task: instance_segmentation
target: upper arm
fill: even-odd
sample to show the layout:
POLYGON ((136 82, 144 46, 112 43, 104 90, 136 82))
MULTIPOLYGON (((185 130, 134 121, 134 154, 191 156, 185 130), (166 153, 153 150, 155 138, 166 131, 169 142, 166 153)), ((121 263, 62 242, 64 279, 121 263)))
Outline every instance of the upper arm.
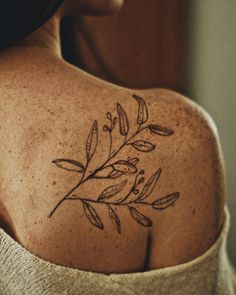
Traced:
MULTIPOLYGON (((162 167, 162 174, 158 184, 158 188, 154 190, 155 199, 161 198, 175 192, 179 192, 179 197, 175 203, 164 210, 153 210, 153 216, 154 223, 151 232, 151 242, 149 262, 150 269, 179 264, 193 259, 205 252, 216 239, 222 226, 224 214, 224 170, 221 149, 216 125, 210 115, 195 103, 189 102, 181 96, 171 91, 166 94, 173 102, 165 112, 167 119, 165 119, 173 129, 174 133, 170 142, 163 149, 159 146, 159 153, 157 156, 158 165, 162 167)), ((159 104, 157 101, 156 106, 156 118, 161 119, 159 104)))

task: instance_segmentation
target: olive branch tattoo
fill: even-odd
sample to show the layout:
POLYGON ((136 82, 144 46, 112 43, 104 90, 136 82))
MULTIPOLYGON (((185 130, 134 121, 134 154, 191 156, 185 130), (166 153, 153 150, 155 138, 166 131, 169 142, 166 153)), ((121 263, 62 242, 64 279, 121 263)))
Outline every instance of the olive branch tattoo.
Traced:
POLYGON ((112 161, 124 147, 131 146, 140 152, 147 153, 153 151, 156 146, 149 141, 139 140, 135 140, 136 136, 145 130, 149 130, 154 134, 161 136, 171 136, 174 132, 172 129, 161 126, 157 124, 145 125, 148 120, 148 109, 144 99, 134 94, 133 97, 138 103, 137 125, 137 130, 133 135, 129 136, 129 120, 127 114, 121 105, 117 102, 117 117, 113 117, 111 113, 107 111, 108 124, 103 126, 103 131, 109 133, 110 142, 108 156, 104 163, 88 174, 88 167, 96 151, 98 143, 98 125, 97 120, 94 121, 90 130, 86 143, 86 161, 85 165, 76 160, 68 159, 56 159, 51 162, 58 167, 70 171, 76 172, 81 175, 78 182, 56 205, 48 216, 50 219, 64 201, 79 201, 82 203, 85 215, 92 225, 101 230, 104 230, 104 225, 94 206, 97 204, 101 204, 107 207, 108 214, 117 232, 121 234, 121 221, 115 209, 118 205, 128 208, 132 218, 140 225, 147 227, 152 227, 152 220, 137 210, 134 206, 138 204, 149 206, 156 210, 163 210, 174 204, 181 194, 178 192, 174 192, 158 199, 153 202, 147 202, 147 198, 151 195, 161 175, 162 169, 158 169, 146 182, 141 189, 140 186, 145 182, 144 169, 138 170, 137 165, 139 158, 135 157, 129 157, 125 160, 112 161), (128 182, 127 178, 121 182, 112 185, 103 190, 96 200, 88 198, 82 197, 78 194, 72 193, 83 184, 92 179, 116 179, 125 175, 127 176, 136 174, 134 182, 126 195, 122 196, 121 193, 128 182), (118 121, 120 134, 124 139, 123 143, 117 148, 113 148, 113 137, 112 133, 118 121), (137 197, 134 199, 130 200, 130 196, 137 197))

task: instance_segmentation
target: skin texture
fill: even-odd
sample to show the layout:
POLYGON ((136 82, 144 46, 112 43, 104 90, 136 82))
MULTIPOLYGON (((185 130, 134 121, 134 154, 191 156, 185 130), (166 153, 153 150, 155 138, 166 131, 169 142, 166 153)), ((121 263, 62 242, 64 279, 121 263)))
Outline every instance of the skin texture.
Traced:
MULTIPOLYGON (((147 270, 179 264, 190 260, 202 254, 217 238, 223 222, 224 186, 222 159, 216 127, 209 115, 197 105, 181 95, 165 89, 136 90, 118 87, 93 77, 62 60, 58 39, 58 22, 63 13, 72 13, 67 5, 42 28, 33 35, 0 55, 0 126, 1 142, 0 151, 1 159, 0 214, 1 226, 28 250, 44 259, 58 264, 86 270, 108 273, 121 273, 147 270), (150 152, 142 152, 130 146, 126 146, 117 156, 115 160, 127 159, 132 156, 140 158, 137 167, 145 171, 147 181, 157 169, 162 168, 161 175, 148 200, 152 202, 173 192, 179 192, 179 198, 170 206, 164 210, 155 210, 151 207, 138 204, 134 207, 144 215, 152 220, 152 227, 146 227, 137 223, 126 208, 116 206, 116 210, 121 222, 121 235, 117 232, 109 216, 106 206, 99 204, 94 205, 105 227, 102 231, 88 221, 81 201, 75 200, 65 201, 49 219, 48 215, 62 198, 78 181, 78 173, 59 168, 53 161, 57 159, 72 159, 82 162, 86 159, 86 144, 91 127, 96 119, 98 126, 98 143, 89 171, 93 171, 106 160, 109 150, 109 134, 101 128, 108 123, 107 112, 117 116, 117 102, 128 115, 130 135, 134 133, 137 127, 138 104, 132 94, 140 96, 144 99, 148 108, 148 124, 157 124, 175 131, 171 136, 160 136, 146 130, 137 139, 152 143, 156 147, 150 152)), ((125 191, 131 187, 134 179, 134 174, 125 174, 119 179, 93 179, 79 188, 78 194, 94 200, 109 186, 127 180, 125 191)), ((119 147, 123 139, 118 124, 114 136, 114 147, 119 147)), ((91 4, 90 10, 94 11, 96 7, 91 4)))

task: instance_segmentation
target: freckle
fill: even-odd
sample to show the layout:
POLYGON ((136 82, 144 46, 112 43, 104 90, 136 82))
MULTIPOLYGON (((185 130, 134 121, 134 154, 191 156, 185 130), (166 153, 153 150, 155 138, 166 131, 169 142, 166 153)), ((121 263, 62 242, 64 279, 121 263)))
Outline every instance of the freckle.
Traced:
POLYGON ((10 153, 11 153, 11 150, 7 151, 10 153))
POLYGON ((20 183, 21 182, 24 180, 20 179, 20 183))
POLYGON ((52 184, 55 185, 56 185, 56 181, 53 181, 52 184))
POLYGON ((114 247, 117 249, 119 249, 119 246, 117 245, 114 247))
POLYGON ((34 222, 35 226, 37 223, 38 222, 34 222))
POLYGON ((195 216, 196 211, 194 208, 192 211, 193 216, 194 214, 195 216))
POLYGON ((34 179, 34 176, 32 174, 32 179, 34 179))

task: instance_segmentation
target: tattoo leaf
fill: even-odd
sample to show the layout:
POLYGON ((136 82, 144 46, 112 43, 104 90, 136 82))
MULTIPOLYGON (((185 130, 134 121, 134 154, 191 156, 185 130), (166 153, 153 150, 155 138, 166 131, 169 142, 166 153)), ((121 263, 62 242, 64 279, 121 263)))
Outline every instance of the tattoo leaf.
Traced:
POLYGON ((133 174, 137 172, 137 167, 130 162, 128 161, 127 161, 122 160, 118 161, 113 164, 112 165, 113 169, 126 175, 131 174, 133 174))
POLYGON ((87 160, 89 161, 91 159, 95 152, 97 146, 98 140, 98 124, 96 119, 93 124, 87 139, 86 146, 86 150, 87 160))
POLYGON ((146 183, 142 191, 136 201, 143 200, 147 198, 152 192, 156 185, 161 173, 161 169, 158 169, 150 178, 146 183))
POLYGON ((160 126, 160 125, 155 124, 153 125, 149 125, 148 127, 150 131, 156 134, 163 136, 169 136, 173 134, 174 132, 173 130, 165 127, 160 126))
POLYGON ((117 112, 119 116, 119 123, 120 131, 121 135, 125 135, 124 136, 128 134, 129 130, 129 121, 127 115, 125 111, 119 103, 117 103, 117 112))
POLYGON ((104 131, 107 132, 105 131, 111 132, 111 129, 106 125, 103 126, 103 131, 104 131))
POLYGON ((84 211, 88 219, 93 225, 102 230, 104 229, 104 226, 100 218, 94 208, 88 203, 83 200, 83 205, 84 211))
POLYGON ((148 152, 152 151, 155 147, 155 145, 154 145, 149 142, 141 140, 138 140, 130 144, 134 147, 134 148, 142 152, 148 152))
POLYGON ((75 160, 67 159, 55 159, 57 160, 53 160, 52 163, 56 164, 58 167, 69 171, 75 171, 73 172, 83 173, 84 169, 84 168, 83 164, 75 160))
POLYGON ((114 179, 119 177, 124 174, 118 171, 114 170, 108 175, 108 178, 114 179))
POLYGON ((137 124, 140 125, 144 124, 147 121, 148 117, 148 110, 145 102, 143 98, 134 94, 133 97, 135 98, 139 105, 138 111, 137 124))
POLYGON ((140 184, 144 182, 145 180, 145 178, 143 177, 141 177, 138 182, 137 184, 140 184))
POLYGON ((168 207, 175 203, 177 199, 178 199, 180 194, 178 193, 180 192, 177 192, 170 194, 162 198, 157 199, 157 200, 152 203, 152 208, 158 210, 163 210, 168 207))
POLYGON ((109 216, 113 223, 116 229, 119 234, 121 233, 121 225, 120 220, 117 213, 116 212, 109 204, 108 206, 108 210, 109 216))
POLYGON ((137 158, 132 158, 128 159, 128 162, 134 165, 136 165, 139 161, 139 159, 137 158))
POLYGON ((112 120, 112 116, 110 112, 107 112, 107 118, 110 120, 112 120))
POLYGON ((129 207, 129 208, 131 215, 136 222, 143 226, 147 227, 151 227, 152 225, 152 220, 147 217, 146 216, 142 214, 133 207, 129 207))
MULTIPOLYGON (((97 201, 105 201, 110 199, 115 195, 122 191, 124 187, 127 183, 127 180, 124 180, 123 182, 113 185, 110 186, 104 190, 98 198, 97 201)), ((123 198, 119 197, 119 199, 117 199, 113 202, 119 203, 117 202, 121 202, 123 198)))

